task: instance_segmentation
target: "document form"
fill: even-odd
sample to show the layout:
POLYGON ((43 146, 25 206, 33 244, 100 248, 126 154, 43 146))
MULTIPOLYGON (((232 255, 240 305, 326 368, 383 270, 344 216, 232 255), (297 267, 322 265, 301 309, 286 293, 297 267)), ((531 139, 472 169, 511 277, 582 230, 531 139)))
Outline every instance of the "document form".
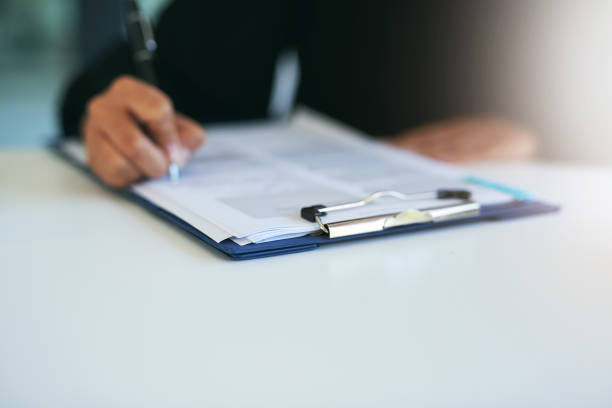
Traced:
MULTIPOLYGON (((241 245, 302 236, 318 230, 319 225, 303 220, 300 216, 300 208, 316 204, 330 205, 359 200, 375 191, 392 190, 408 194, 441 189, 469 189, 480 204, 491 204, 512 201, 511 195, 470 183, 465 172, 458 168, 384 145, 309 111, 301 111, 288 123, 236 125, 209 128, 207 142, 183 169, 180 181, 173 182, 167 178, 143 182, 132 187, 135 192, 198 229, 217 242, 230 238, 241 245)), ((442 205, 438 200, 409 202, 389 198, 365 207, 326 215, 324 222, 370 216, 405 210, 408 205, 416 210, 442 205)))

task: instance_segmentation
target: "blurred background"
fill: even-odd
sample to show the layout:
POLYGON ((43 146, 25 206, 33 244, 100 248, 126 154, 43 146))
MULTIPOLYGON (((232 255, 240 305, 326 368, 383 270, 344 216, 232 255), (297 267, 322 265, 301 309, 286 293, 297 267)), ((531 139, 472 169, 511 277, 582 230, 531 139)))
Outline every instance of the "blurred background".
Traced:
MULTIPOLYGON (((597 164, 612 164, 612 23, 612 0, 508 0, 495 2, 464 1, 474 21, 466 25, 465 42, 470 53, 460 60, 461 83, 470 85, 470 92, 500 95, 513 102, 513 112, 539 133, 542 159, 597 164)), ((0 0, 0 147, 25 148, 44 145, 58 132, 57 107, 62 88, 70 76, 122 35, 118 20, 119 0, 0 0)), ((290 54, 281 59, 285 68, 278 71, 288 80, 277 82, 282 88, 292 87, 290 79, 298 77, 286 70, 298 70, 290 54)), ((169 0, 141 0, 142 8, 154 19, 169 0)), ((273 105, 290 103, 290 98, 279 97, 275 92, 271 107, 279 112, 285 108, 273 105)))
MULTIPOLYGON (((63 88, 71 76, 105 49, 123 34, 118 20, 120 0, 0 0, 0 147, 25 147, 45 145, 58 133, 58 104, 63 88)), ((141 8, 152 18, 156 17, 167 0, 140 0, 141 8)))

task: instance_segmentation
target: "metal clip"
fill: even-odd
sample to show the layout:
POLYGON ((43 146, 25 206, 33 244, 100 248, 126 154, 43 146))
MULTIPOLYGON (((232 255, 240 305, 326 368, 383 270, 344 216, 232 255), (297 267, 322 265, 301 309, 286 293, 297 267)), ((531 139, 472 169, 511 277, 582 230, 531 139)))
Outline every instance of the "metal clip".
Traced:
POLYGON ((480 211, 480 204, 474 201, 470 192, 465 190, 450 190, 443 189, 435 191, 411 194, 405 194, 394 191, 382 191, 376 192, 359 201, 327 207, 323 205, 317 205, 301 208, 301 217, 310 222, 317 222, 320 227, 330 238, 334 238, 373 232, 404 225, 432 222, 437 222, 479 215, 480 211), (346 210, 364 206, 382 197, 392 197, 406 201, 434 199, 459 199, 463 202, 450 205, 420 210, 412 209, 394 213, 324 224, 320 218, 330 212, 346 210))

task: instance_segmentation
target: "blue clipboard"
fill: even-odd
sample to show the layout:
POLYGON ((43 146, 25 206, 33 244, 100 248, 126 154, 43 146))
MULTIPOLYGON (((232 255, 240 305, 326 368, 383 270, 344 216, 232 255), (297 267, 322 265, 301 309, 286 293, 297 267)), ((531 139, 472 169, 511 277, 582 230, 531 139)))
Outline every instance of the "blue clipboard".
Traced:
POLYGON ((239 245, 230 239, 225 240, 218 243, 175 215, 161 208, 152 202, 134 192, 126 190, 113 189, 100 182, 87 167, 81 164, 61 148, 63 141, 59 140, 53 143, 50 147, 59 156, 86 173, 104 188, 119 194, 143 207, 153 214, 171 223, 235 260, 245 260, 308 251, 313 250, 325 245, 386 235, 405 233, 428 229, 441 228, 473 222, 499 220, 555 212, 559 210, 559 206, 534 199, 525 193, 513 190, 501 185, 475 178, 472 182, 513 193, 521 199, 499 205, 488 205, 482 206, 478 215, 465 217, 458 219, 432 223, 424 223, 399 226, 378 231, 335 238, 330 238, 322 234, 317 233, 301 237, 254 244, 239 245))

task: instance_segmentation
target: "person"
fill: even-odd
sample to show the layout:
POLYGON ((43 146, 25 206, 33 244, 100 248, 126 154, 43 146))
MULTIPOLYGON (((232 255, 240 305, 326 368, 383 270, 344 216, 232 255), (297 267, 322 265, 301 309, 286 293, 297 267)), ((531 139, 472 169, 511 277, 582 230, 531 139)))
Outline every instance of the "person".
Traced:
POLYGON ((452 162, 497 159, 522 159, 534 154, 535 140, 532 133, 511 121, 483 113, 489 109, 484 103, 463 104, 460 98, 448 94, 462 81, 461 73, 454 72, 457 44, 453 42, 465 27, 457 22, 457 16, 465 15, 463 2, 370 0, 336 1, 312 0, 278 0, 229 2, 189 0, 175 0, 164 10, 156 29, 158 51, 155 63, 159 84, 158 89, 137 79, 128 45, 120 42, 103 57, 82 72, 68 86, 62 107, 62 122, 65 134, 83 136, 92 170, 109 185, 121 188, 144 177, 157 178, 167 172, 170 156, 184 162, 204 143, 205 131, 198 123, 266 118, 277 58, 284 50, 295 49, 299 55, 301 77, 298 87, 296 101, 395 145, 435 158, 452 162))

